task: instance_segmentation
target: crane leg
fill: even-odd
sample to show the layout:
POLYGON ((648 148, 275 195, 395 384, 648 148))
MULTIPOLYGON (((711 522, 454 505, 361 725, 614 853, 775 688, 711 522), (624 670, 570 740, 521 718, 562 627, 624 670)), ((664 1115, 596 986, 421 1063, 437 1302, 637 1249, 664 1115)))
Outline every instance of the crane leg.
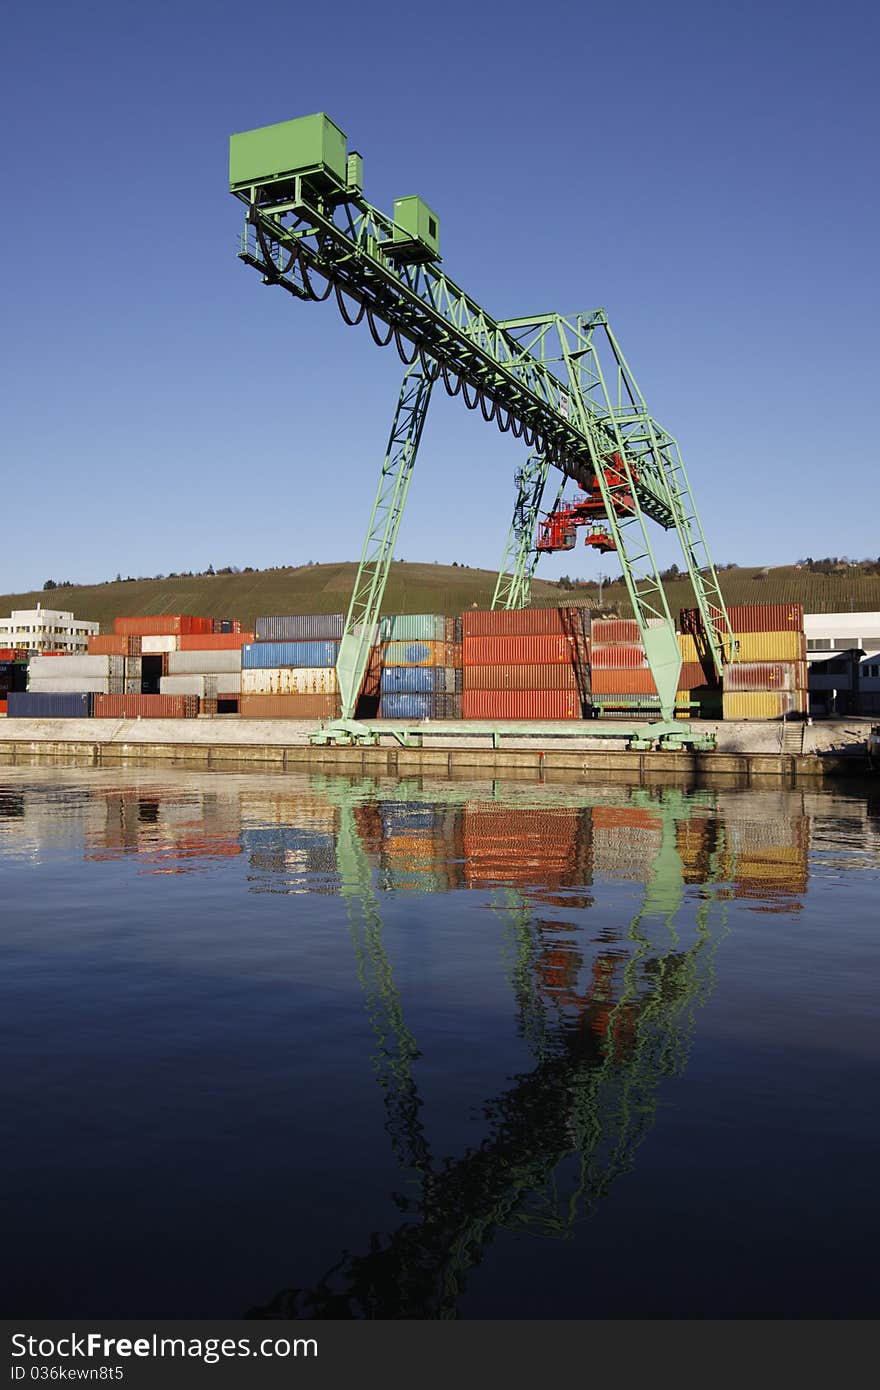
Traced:
POLYGON ((408 369, 404 376, 373 508, 345 624, 337 660, 337 670, 344 721, 352 720, 371 649, 378 637, 378 621, 387 580, 434 380, 418 365, 408 369))
MULTIPOLYGON (((515 476, 517 491, 511 525, 491 605, 492 609, 520 609, 528 606, 531 598, 531 580, 537 564, 538 553, 535 547, 536 528, 550 465, 549 459, 540 455, 531 455, 524 466, 515 476)), ((564 475, 559 490, 560 496, 565 480, 564 475)))

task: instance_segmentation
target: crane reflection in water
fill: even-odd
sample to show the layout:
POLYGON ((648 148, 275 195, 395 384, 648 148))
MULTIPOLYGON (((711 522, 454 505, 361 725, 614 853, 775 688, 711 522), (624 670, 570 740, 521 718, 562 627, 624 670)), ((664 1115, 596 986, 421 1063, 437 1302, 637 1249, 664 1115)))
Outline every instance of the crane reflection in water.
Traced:
POLYGON ((319 789, 339 810, 335 840, 339 890, 346 901, 348 928, 375 1042, 374 1067, 386 1110, 386 1129, 409 1196, 396 1198, 404 1219, 391 1235, 368 1235, 361 1253, 347 1253, 312 1287, 288 1287, 248 1313, 251 1318, 454 1318, 466 1280, 501 1227, 563 1238, 594 1211, 618 1175, 626 1171, 655 1119, 660 1084, 685 1066, 696 1012, 713 986, 713 957, 723 934, 731 854, 713 792, 683 794, 676 789, 591 797, 590 792, 545 788, 540 803, 474 800, 465 787, 449 787, 444 797, 459 813, 464 886, 486 888, 505 929, 506 964, 520 1031, 534 1065, 485 1103, 483 1141, 455 1159, 430 1152, 413 1065, 419 1056, 385 946, 377 878, 408 873, 410 887, 436 888, 431 852, 397 853, 394 868, 381 855, 389 837, 382 804, 436 803, 438 791, 326 779, 319 789), (559 920, 542 915, 542 905, 590 906, 599 823, 609 871, 627 864, 626 846, 642 840, 644 896, 629 926, 601 945, 589 971, 559 920), (700 885, 697 898, 685 895, 688 882, 700 885))

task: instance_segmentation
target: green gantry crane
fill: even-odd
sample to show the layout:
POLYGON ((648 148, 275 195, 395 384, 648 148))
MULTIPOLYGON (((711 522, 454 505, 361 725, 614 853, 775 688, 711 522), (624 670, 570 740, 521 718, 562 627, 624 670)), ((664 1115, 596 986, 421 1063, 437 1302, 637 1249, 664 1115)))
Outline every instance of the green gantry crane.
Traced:
POLYGON ((397 198, 390 218, 363 197, 363 157, 347 149, 346 134, 325 114, 319 113, 236 134, 230 138, 230 191, 248 207, 238 255, 269 283, 306 302, 334 299, 344 320, 353 326, 365 321, 376 345, 394 344, 406 368, 336 663, 342 702, 342 737, 359 737, 353 717, 371 647, 377 639, 382 600, 433 387, 439 379, 448 393, 527 445, 531 457, 518 474, 517 503, 493 606, 518 607, 526 604, 539 549, 570 549, 577 525, 600 523, 586 540, 617 554, 659 697, 664 731, 671 727, 681 659, 675 628, 652 549, 649 522, 677 531, 705 631, 707 652, 718 678, 736 650, 733 634, 677 442, 651 415, 602 309, 568 318, 552 313, 495 320, 441 269, 438 215, 417 196, 397 198), (550 467, 578 484, 586 498, 559 512, 561 492, 538 541, 536 529, 550 467))

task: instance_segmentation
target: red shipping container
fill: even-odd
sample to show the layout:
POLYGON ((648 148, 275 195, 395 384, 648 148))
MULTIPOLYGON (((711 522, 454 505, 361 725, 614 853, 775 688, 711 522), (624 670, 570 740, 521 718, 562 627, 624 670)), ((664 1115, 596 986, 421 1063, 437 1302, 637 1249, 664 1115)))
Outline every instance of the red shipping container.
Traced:
POLYGON ((464 691, 462 698, 462 717, 466 720, 580 720, 582 716, 581 702, 577 692, 571 691, 464 691))
POLYGON ((472 637, 463 641, 463 666, 476 665, 505 665, 572 664, 577 661, 586 659, 586 648, 583 642, 576 644, 564 635, 539 635, 532 636, 472 637))
POLYGON ((796 662, 734 662, 726 667, 724 673, 724 688, 728 691, 794 691, 806 687, 806 663, 796 662))
POLYGON ((589 631, 589 609, 557 608, 506 610, 469 610, 462 614, 462 630, 464 639, 483 636, 544 636, 589 631))
POLYGON ((119 655, 133 657, 141 655, 141 637, 137 635, 114 634, 88 636, 88 653, 96 655, 119 655))
POLYGON ((648 664, 645 652, 641 645, 597 643, 592 641, 590 651, 590 659, 593 669, 635 669, 644 667, 648 664))
POLYGON ((236 650, 246 643, 251 643, 255 640, 253 632, 237 632, 233 633, 214 633, 182 634, 179 639, 178 650, 183 651, 222 650, 236 650))
POLYGON ((28 655, 28 650, 24 648, 0 648, 0 661, 7 662, 23 661, 27 659, 28 655))
POLYGON ((142 695, 115 695, 95 694, 93 712, 95 718, 193 718, 197 716, 199 703, 198 696, 142 695))
POLYGON ((7 711, 7 701, 5 697, 0 698, 0 715, 6 715, 7 711))
POLYGON ((707 684, 705 673, 702 666, 699 662, 683 662, 678 683, 678 689, 684 691, 692 690, 707 684))
POLYGON ((467 666, 463 672, 463 686, 464 690, 489 691, 534 691, 565 690, 576 691, 578 687, 578 674, 571 664, 559 665, 467 666))
POLYGON ((207 634, 213 632, 213 619, 188 615, 148 615, 144 616, 117 617, 114 621, 114 631, 118 634, 149 636, 177 636, 185 634, 207 634))
POLYGON ((605 694, 629 694, 636 695, 657 693, 655 684, 650 669, 594 669, 591 677, 592 693, 596 695, 605 694))
POLYGON ((291 695, 241 695, 239 702, 239 716, 245 718, 317 720, 339 718, 341 713, 341 697, 337 694, 295 694, 291 695))
MULTIPOLYGON (((734 633, 803 631, 803 607, 800 603, 779 605, 744 605, 728 607, 727 612, 734 633)), ((701 631, 701 621, 698 609, 682 610, 680 617, 681 630, 695 635, 701 631)), ((720 610, 710 606, 710 612, 717 623, 723 622, 720 610)))
POLYGON ((641 633, 636 619, 616 619, 594 619, 591 626, 591 639, 593 643, 610 643, 641 644, 641 633))

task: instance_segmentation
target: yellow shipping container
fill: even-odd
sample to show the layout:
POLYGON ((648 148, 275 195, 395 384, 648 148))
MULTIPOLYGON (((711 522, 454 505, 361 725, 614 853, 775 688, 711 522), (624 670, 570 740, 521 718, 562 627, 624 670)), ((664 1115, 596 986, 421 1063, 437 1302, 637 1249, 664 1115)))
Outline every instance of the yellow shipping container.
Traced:
POLYGON ((791 707, 791 698, 787 692, 771 691, 763 692, 725 692, 722 697, 722 712, 724 720, 747 720, 751 719, 770 720, 780 719, 791 707))
POLYGON ((757 632, 736 634, 738 644, 737 659, 746 662, 756 661, 761 662, 793 662, 805 660, 805 638, 803 633, 794 631, 782 631, 780 632, 757 632))
POLYGON ((683 663, 690 662, 699 662, 699 657, 695 640, 691 634, 687 633, 678 633, 678 641, 683 663))
POLYGON ((338 681, 336 669, 332 667, 309 668, 305 667, 291 668, 273 668, 244 669, 241 674, 241 694, 277 695, 298 694, 334 694, 338 692, 338 681))

